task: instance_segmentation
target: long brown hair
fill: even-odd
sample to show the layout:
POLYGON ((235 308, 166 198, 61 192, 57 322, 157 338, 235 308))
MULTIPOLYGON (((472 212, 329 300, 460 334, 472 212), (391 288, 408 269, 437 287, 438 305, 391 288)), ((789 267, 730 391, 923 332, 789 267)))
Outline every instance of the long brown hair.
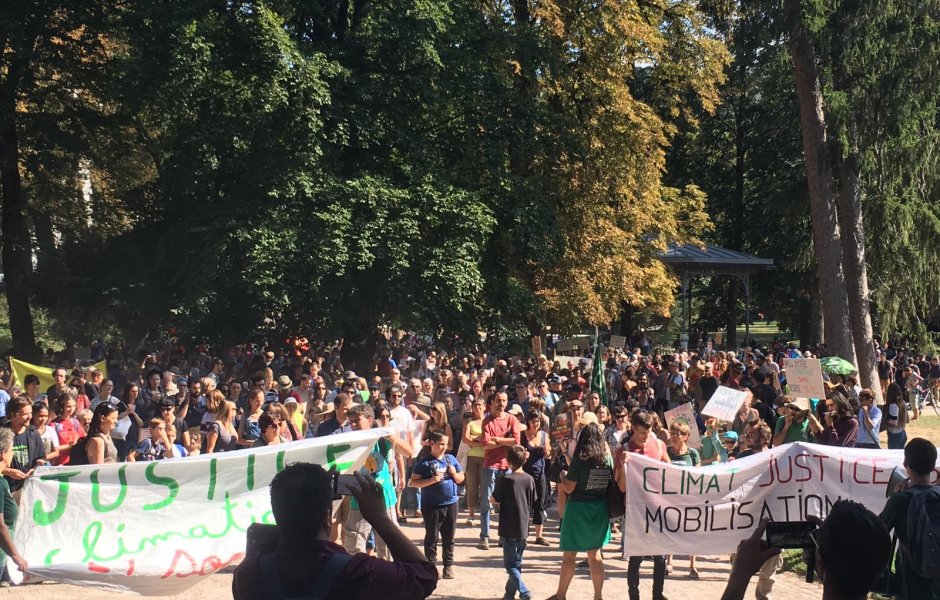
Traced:
POLYGON ((907 423, 907 412, 906 395, 904 389, 898 384, 894 382, 888 385, 886 392, 886 407, 892 404, 898 405, 898 427, 904 427, 907 423))

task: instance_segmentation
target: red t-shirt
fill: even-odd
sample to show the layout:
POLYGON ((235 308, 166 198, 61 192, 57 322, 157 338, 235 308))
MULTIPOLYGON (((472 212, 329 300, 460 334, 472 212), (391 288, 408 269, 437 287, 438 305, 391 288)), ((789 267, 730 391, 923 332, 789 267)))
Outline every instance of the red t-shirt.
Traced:
POLYGON ((628 444, 629 452, 640 454, 661 461, 668 461, 667 454, 667 450, 664 442, 650 432, 645 444, 642 447, 636 444, 631 440, 628 444))
MULTIPOLYGON (((491 438, 500 437, 514 437, 516 445, 520 443, 520 431, 519 424, 515 416, 504 412, 500 417, 487 416, 484 420, 482 426, 482 443, 487 444, 491 438)), ((509 446, 501 445, 495 448, 484 450, 483 466, 504 470, 509 468, 507 457, 509 446)))

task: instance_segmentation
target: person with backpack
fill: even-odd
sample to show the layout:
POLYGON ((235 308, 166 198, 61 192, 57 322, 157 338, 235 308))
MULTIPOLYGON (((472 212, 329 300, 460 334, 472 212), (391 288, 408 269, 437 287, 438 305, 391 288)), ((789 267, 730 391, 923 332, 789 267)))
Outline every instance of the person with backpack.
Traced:
POLYGON ((904 464, 908 477, 905 488, 889 498, 880 517, 888 529, 893 531, 899 542, 899 550, 895 564, 897 579, 901 589, 897 597, 903 600, 940 600, 940 487, 930 484, 930 477, 936 468, 937 450, 933 443, 923 438, 914 438, 904 448, 904 464))

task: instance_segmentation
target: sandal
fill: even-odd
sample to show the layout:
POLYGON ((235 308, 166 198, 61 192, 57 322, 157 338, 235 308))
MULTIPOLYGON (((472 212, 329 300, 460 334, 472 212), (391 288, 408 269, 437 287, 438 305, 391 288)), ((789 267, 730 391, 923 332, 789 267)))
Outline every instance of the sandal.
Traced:
POLYGON ((695 579, 695 580, 699 579, 699 572, 694 568, 690 568, 690 570, 688 576, 691 579, 695 579))
POLYGON ((542 537, 537 537, 534 542, 535 545, 544 546, 550 546, 550 543, 542 537))

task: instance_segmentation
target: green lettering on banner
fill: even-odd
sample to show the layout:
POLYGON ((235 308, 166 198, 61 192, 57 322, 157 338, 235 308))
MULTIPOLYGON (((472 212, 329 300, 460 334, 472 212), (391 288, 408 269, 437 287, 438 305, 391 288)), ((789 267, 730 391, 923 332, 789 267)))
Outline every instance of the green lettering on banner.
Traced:
POLYGON ((255 455, 250 453, 248 457, 247 472, 247 489, 251 492, 254 488, 254 480, 255 474, 254 470, 255 462, 255 455))
POLYGON ((52 475, 44 475, 40 476, 40 480, 45 481, 58 481, 59 485, 57 495, 56 502, 51 511, 46 511, 43 507, 41 501, 37 500, 34 504, 33 509, 33 519, 36 524, 40 526, 47 526, 59 520, 63 515, 66 509, 69 490, 69 479, 79 474, 79 471, 71 472, 59 473, 52 475))
POLYGON ((279 473, 284 470, 285 466, 285 461, 286 451, 279 451, 276 456, 276 473, 279 473))
MULTIPOLYGON (((110 535, 103 537, 105 527, 101 521, 92 521, 85 529, 82 539, 84 555, 80 562, 84 563, 89 562, 105 563, 115 561, 129 555, 136 555, 145 551, 148 547, 157 548, 159 544, 167 542, 172 539, 190 540, 197 539, 216 539, 223 538, 236 531, 242 533, 247 532, 247 526, 238 521, 234 513, 239 504, 231 500, 230 494, 226 493, 222 509, 225 514, 225 525, 220 531, 211 531, 206 524, 197 524, 184 531, 165 531, 149 536, 143 536, 125 541, 123 534, 126 528, 123 523, 117 525, 116 530, 119 535, 110 535), (105 539, 114 540, 115 548, 108 553, 97 546, 105 539)), ((270 510, 261 514, 261 522, 273 525, 273 516, 270 510)), ((257 515, 249 515, 248 520, 252 523, 257 522, 257 515)), ((46 555, 46 561, 50 561, 56 550, 46 555)))
POLYGON ((210 461, 209 485, 207 497, 209 501, 214 499, 215 491, 217 480, 217 459, 213 458, 210 461))
POLYGON ((117 498, 111 504, 102 504, 100 500, 100 490, 99 477, 100 469, 95 469, 92 473, 90 478, 92 486, 92 493, 91 497, 93 509, 100 513, 104 513, 109 512, 117 508, 122 504, 127 492, 127 484, 126 473, 127 465, 122 465, 118 471, 118 477, 120 488, 117 498))
POLYGON ((159 462, 157 461, 151 461, 145 471, 146 479, 152 484, 166 486, 169 492, 168 496, 164 499, 158 502, 143 504, 143 510, 150 511, 161 509, 171 504, 178 495, 180 486, 174 478, 158 476, 154 473, 159 462))
POLYGON ((352 462, 336 463, 338 456, 352 449, 352 446, 348 444, 329 444, 326 449, 327 461, 326 470, 329 470, 335 467, 337 471, 342 472, 352 467, 354 463, 352 462))

